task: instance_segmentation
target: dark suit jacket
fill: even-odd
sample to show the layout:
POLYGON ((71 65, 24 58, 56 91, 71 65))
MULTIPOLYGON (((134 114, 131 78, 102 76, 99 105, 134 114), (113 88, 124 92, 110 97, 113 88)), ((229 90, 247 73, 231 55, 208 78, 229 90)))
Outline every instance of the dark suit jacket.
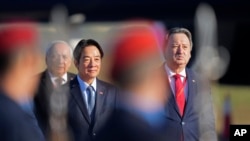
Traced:
POLYGON ((76 76, 75 79, 71 81, 70 88, 70 94, 68 106, 68 120, 69 128, 71 128, 73 135, 75 141, 90 141, 94 140, 96 135, 99 134, 99 131, 109 118, 110 116, 114 111, 116 103, 116 97, 118 89, 114 86, 98 79, 97 80, 96 102, 94 110, 95 110, 94 119, 91 120, 91 119, 88 114, 85 102, 84 103, 83 98, 77 78, 76 76))
POLYGON ((41 135, 39 130, 36 130, 39 128, 34 127, 33 120, 28 113, 23 110, 20 106, 8 97, 2 92, 0 92, 0 140, 3 141, 43 141, 44 138, 41 135))
POLYGON ((190 69, 187 68, 186 70, 188 86, 188 96, 183 117, 180 116, 178 108, 172 91, 168 102, 166 106, 166 117, 168 128, 165 133, 166 137, 169 141, 180 141, 181 134, 183 134, 184 141, 201 141, 207 139, 210 141, 216 141, 217 139, 215 129, 215 125, 213 108, 211 99, 210 88, 209 83, 203 80, 200 76, 190 69))
MULTIPOLYGON (((36 118, 37 116, 38 123, 44 134, 47 138, 47 134, 49 129, 49 97, 53 92, 54 91, 53 84, 47 71, 46 69, 45 71, 40 74, 41 76, 41 77, 37 92, 34 99, 34 107, 36 118)), ((75 74, 71 73, 68 72, 67 76, 68 76, 67 80, 68 79, 66 84, 64 84, 66 88, 69 84, 69 81, 73 79, 75 76, 75 74)))

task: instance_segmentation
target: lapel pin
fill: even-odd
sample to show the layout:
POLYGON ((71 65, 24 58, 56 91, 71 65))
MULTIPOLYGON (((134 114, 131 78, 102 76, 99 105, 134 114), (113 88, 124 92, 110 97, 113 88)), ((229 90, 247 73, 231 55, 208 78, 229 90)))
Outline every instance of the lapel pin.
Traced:
POLYGON ((195 80, 192 80, 192 82, 195 82, 195 80))
POLYGON ((101 91, 100 90, 99 94, 103 95, 103 92, 101 91))

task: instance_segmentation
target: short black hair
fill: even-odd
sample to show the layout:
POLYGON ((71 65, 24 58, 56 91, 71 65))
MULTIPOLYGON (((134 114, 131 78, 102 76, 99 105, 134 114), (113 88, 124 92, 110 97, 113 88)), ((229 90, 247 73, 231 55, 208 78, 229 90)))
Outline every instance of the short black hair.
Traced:
POLYGON ((96 46, 99 51, 101 55, 101 59, 102 57, 103 59, 104 53, 99 43, 93 39, 83 39, 79 41, 76 46, 73 52, 74 59, 78 61, 79 62, 81 56, 82 50, 86 47, 91 45, 96 46))

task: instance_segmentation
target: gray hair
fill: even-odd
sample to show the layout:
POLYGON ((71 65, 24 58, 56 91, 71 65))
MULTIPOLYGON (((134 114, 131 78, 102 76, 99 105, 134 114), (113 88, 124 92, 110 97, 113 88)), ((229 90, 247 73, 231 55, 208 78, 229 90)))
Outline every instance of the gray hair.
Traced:
POLYGON ((188 29, 180 27, 174 27, 176 28, 171 28, 168 32, 168 37, 173 34, 177 33, 181 33, 185 34, 188 38, 190 42, 190 46, 192 50, 193 43, 192 40, 192 35, 190 31, 188 29))
POLYGON ((51 51, 56 44, 60 44, 60 43, 64 44, 68 46, 70 50, 70 55, 71 59, 73 55, 73 50, 71 46, 65 41, 61 40, 54 40, 56 41, 52 41, 51 44, 50 42, 46 51, 46 59, 48 57, 51 52, 51 51))

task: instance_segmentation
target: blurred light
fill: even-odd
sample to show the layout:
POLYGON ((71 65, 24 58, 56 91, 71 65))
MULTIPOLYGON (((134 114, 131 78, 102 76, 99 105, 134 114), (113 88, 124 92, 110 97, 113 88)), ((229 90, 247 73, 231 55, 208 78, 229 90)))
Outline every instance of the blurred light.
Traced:
POLYGON ((86 16, 85 15, 81 13, 76 13, 78 14, 74 14, 69 17, 69 20, 71 24, 80 24, 84 23, 84 22, 86 18, 86 16))
POLYGON ((66 6, 62 5, 63 4, 60 4, 56 5, 53 9, 52 7, 51 13, 50 20, 52 23, 53 24, 65 25, 66 24, 68 19, 67 20, 68 16, 68 12, 66 6))
POLYGON ((53 27, 49 27, 46 29, 50 32, 55 33, 57 32, 57 29, 53 27))
POLYGON ((70 46, 74 49, 77 44, 81 39, 82 38, 73 38, 75 39, 70 39, 69 42, 70 46))
POLYGON ((197 54, 197 58, 193 68, 198 70, 199 71, 210 80, 217 80, 221 78, 225 73, 227 69, 229 62, 230 56, 228 51, 226 48, 220 47, 218 46, 217 27, 217 22, 215 13, 212 7, 205 3, 203 3, 198 6, 195 16, 195 24, 196 38, 197 54))
POLYGON ((98 32, 108 32, 111 28, 111 26, 103 26, 99 25, 101 26, 97 26, 93 29, 96 30, 98 32))

